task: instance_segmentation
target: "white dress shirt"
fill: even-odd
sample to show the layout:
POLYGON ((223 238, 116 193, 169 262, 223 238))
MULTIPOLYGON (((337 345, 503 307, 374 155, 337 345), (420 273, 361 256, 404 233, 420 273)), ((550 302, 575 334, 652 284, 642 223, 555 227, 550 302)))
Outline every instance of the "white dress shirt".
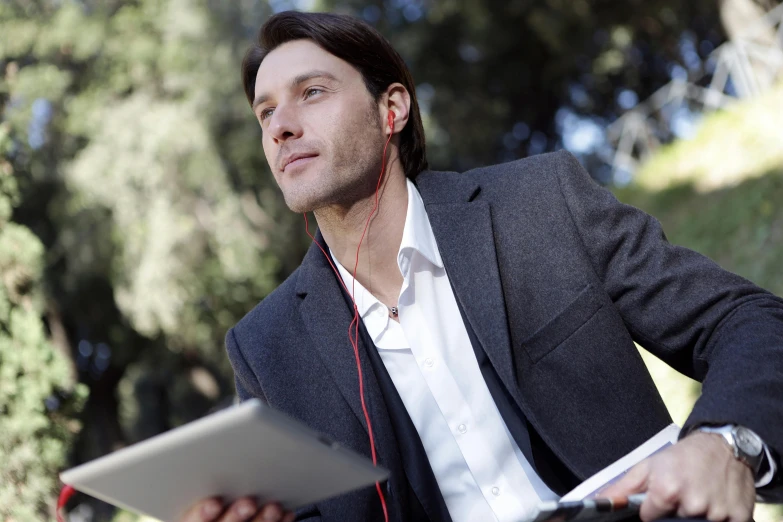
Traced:
MULTIPOLYGON (((389 318, 389 310, 357 281, 355 285, 355 298, 359 312, 370 335, 419 435, 447 507, 454 522, 483 521, 517 522, 526 518, 540 501, 558 498, 537 475, 513 439, 492 398, 481 373, 439 252, 423 203, 416 187, 408 180, 408 204, 402 240, 397 259, 404 280, 398 300, 399 323, 389 318)), ((354 281, 349 271, 337 263, 337 267, 350 292, 354 281)))

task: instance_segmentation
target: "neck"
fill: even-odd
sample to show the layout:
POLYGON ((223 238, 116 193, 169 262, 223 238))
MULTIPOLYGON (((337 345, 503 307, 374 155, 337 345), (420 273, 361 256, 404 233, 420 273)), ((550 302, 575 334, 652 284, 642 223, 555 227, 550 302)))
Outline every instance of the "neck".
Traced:
POLYGON ((352 275, 356 271, 355 279, 387 306, 396 306, 403 279, 397 264, 397 256, 403 235, 408 199, 406 179, 398 160, 390 163, 378 194, 378 207, 364 233, 367 220, 375 205, 375 194, 346 206, 329 206, 314 212, 320 230, 335 257, 352 275), (357 265, 357 249, 361 243, 357 265))

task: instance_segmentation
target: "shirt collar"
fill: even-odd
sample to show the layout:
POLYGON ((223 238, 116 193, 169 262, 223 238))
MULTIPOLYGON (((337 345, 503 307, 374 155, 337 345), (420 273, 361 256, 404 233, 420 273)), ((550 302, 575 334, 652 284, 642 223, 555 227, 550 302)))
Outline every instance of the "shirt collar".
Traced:
MULTIPOLYGON (((403 234, 397 258, 399 267, 403 277, 407 278, 410 261, 413 252, 417 252, 435 266, 443 269, 443 264, 427 214, 421 197, 416 186, 407 178, 408 202, 403 234)), ((341 265, 330 249, 331 256, 350 294, 354 283, 355 285, 355 300, 360 316, 364 319, 376 306, 381 308, 384 316, 388 315, 386 307, 381 303, 357 281, 353 279, 352 272, 341 265)))
POLYGON ((338 270, 347 290, 349 295, 353 292, 356 305, 360 316, 364 319, 375 306, 382 307, 385 312, 386 307, 369 292, 363 286, 359 281, 353 279, 352 272, 341 265, 330 249, 329 251, 335 265, 338 270))
POLYGON ((408 191, 408 201, 405 224, 401 243, 398 255, 398 263, 403 277, 407 276, 405 268, 410 264, 403 261, 409 258, 413 251, 417 252, 435 266, 443 269, 443 264, 425 207, 419 191, 410 179, 406 179, 408 191))

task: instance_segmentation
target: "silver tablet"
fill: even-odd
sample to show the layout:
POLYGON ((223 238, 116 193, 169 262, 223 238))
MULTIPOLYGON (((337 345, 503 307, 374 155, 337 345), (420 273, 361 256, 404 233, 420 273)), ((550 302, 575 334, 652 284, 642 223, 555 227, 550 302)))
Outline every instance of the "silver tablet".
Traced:
POLYGON ((243 496, 254 496, 261 502, 277 501, 286 509, 290 510, 384 480, 389 474, 385 469, 373 466, 371 461, 342 447, 257 400, 253 399, 61 473, 60 480, 76 489, 117 506, 165 521, 175 521, 194 503, 208 497, 219 496, 228 501, 243 496))

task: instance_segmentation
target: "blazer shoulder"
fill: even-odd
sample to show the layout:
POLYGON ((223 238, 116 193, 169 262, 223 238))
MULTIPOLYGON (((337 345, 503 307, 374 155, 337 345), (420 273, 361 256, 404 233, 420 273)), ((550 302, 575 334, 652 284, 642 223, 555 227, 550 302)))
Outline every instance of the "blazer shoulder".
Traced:
POLYGON ((571 153, 565 150, 541 154, 505 163, 482 167, 466 171, 463 175, 470 176, 480 179, 494 178, 500 181, 516 182, 523 181, 529 182, 543 178, 552 178, 563 173, 582 168, 577 158, 571 153))
POLYGON ((496 203, 508 202, 517 206, 523 201, 539 206, 543 204, 554 205, 562 204, 564 193, 562 189, 563 184, 569 185, 589 176, 574 155, 563 150, 555 152, 542 154, 506 163, 473 169, 461 175, 469 177, 481 186, 482 197, 496 203))
POLYGON ((282 283, 274 290, 264 298, 238 322, 232 329, 239 344, 244 344, 244 340, 259 340, 262 334, 268 342, 280 332, 285 331, 285 324, 292 316, 292 311, 297 307, 296 284, 301 268, 300 266, 282 283))
POLYGON ((555 152, 542 154, 506 163, 472 169, 461 173, 448 171, 424 171, 417 176, 415 182, 425 199, 426 204, 449 202, 466 197, 470 200, 481 191, 482 197, 499 202, 527 195, 541 197, 548 194, 554 196, 560 193, 558 187, 559 179, 571 179, 586 175, 578 160, 569 152, 563 150, 555 152))

